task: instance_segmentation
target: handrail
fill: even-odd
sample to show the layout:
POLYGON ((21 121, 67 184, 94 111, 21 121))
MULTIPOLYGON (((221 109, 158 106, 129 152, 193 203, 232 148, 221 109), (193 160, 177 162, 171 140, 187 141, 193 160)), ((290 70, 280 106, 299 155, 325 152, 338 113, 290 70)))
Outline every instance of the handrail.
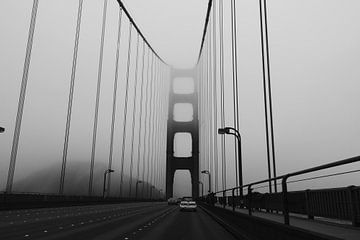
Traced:
MULTIPOLYGON (((282 195, 284 223, 288 226, 290 222, 289 217, 289 211, 287 191, 287 182, 288 178, 313 172, 317 171, 331 168, 352 163, 359 162, 360 160, 360 156, 353 157, 337 161, 321 165, 314 167, 301 170, 279 176, 272 178, 262 180, 250 183, 244 185, 215 192, 214 194, 223 193, 223 196, 225 196, 225 192, 232 190, 232 198, 234 199, 236 189, 242 189, 246 187, 248 188, 249 203, 248 204, 249 215, 252 215, 251 208, 251 202, 252 186, 255 185, 279 179, 282 179, 282 195)), ((232 207, 235 212, 235 205, 233 202, 232 207)))

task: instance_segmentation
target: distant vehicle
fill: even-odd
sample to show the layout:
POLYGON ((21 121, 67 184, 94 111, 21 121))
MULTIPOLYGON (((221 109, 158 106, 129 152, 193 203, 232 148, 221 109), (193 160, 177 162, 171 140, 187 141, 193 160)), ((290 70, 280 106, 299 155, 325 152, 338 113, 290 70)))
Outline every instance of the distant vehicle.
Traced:
POLYGON ((182 196, 181 201, 193 201, 192 197, 183 197, 182 196))
POLYGON ((183 197, 180 203, 180 211, 196 211, 197 207, 197 205, 195 201, 190 197, 183 197))
POLYGON ((177 205, 178 203, 178 199, 176 198, 169 198, 168 201, 168 205, 177 205))

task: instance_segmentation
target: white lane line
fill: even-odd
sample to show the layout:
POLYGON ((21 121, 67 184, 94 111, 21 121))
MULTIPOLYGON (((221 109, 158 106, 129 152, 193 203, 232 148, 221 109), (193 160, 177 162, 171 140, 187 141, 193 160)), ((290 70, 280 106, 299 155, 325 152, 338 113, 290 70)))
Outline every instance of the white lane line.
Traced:
POLYGON ((25 235, 23 236, 25 237, 29 237, 31 235, 27 234, 25 235))

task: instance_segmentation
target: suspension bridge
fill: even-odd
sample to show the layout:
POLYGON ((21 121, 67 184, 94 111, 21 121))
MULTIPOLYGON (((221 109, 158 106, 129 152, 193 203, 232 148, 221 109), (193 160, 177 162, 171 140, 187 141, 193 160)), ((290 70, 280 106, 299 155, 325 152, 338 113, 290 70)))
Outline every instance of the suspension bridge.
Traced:
MULTIPOLYGON (((196 65, 189 69, 171 67, 147 38, 121 0, 103 0, 96 3, 102 8, 97 14, 98 28, 87 20, 92 13, 87 6, 95 2, 79 0, 61 10, 72 12, 75 17, 65 28, 53 25, 50 30, 40 22, 47 14, 44 1, 34 0, 24 8, 29 13, 21 74, 17 73, 21 80, 11 79, 12 84, 4 94, 6 107, 1 128, 1 160, 0 239, 267 239, 360 239, 360 189, 357 180, 359 156, 335 159, 292 171, 278 171, 274 102, 272 83, 271 41, 269 21, 269 0, 256 0, 259 59, 259 82, 261 97, 261 119, 263 128, 265 157, 260 161, 266 171, 247 179, 246 141, 250 138, 240 117, 244 114, 241 106, 242 79, 239 73, 240 43, 245 36, 239 33, 238 1, 209 0, 207 7, 196 65), (179 169, 190 173, 191 194, 198 204, 197 213, 180 213, 178 206, 171 206, 165 201, 174 197, 174 178, 179 169), (350 175, 350 184, 333 187, 311 187, 311 181, 322 179, 337 179, 350 175), (189 154, 178 154, 178 147, 188 146, 189 154), (179 108, 187 108, 191 114, 175 114, 179 108), (50 50, 38 50, 51 42, 50 50), (302 189, 291 187, 298 183, 304 183, 302 189), (96 38, 89 38, 95 32, 96 38)), ((2 64, 1 72, 7 71, 2 64)))

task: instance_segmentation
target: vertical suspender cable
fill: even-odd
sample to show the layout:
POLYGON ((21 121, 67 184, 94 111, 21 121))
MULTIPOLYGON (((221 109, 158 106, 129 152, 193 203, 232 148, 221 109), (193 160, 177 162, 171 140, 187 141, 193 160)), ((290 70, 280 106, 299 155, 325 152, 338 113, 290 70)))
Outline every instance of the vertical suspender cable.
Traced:
POLYGON ((154 179, 154 185, 157 186, 157 181, 158 167, 159 169, 158 163, 159 165, 158 156, 158 152, 159 142, 158 144, 159 136, 159 95, 160 89, 159 82, 159 78, 160 78, 159 74, 160 62, 157 67, 157 71, 156 88, 156 95, 155 112, 156 114, 154 123, 155 125, 155 132, 154 136, 155 148, 154 156, 155 162, 154 166, 155 170, 154 179))
MULTIPOLYGON (((150 157, 150 173, 149 177, 151 185, 155 184, 154 183, 153 181, 154 171, 154 142, 155 128, 155 108, 156 104, 154 104, 154 103, 156 99, 157 92, 155 88, 156 88, 157 70, 157 61, 155 61, 154 65, 152 83, 152 93, 153 97, 152 98, 151 109, 152 115, 151 122, 150 122, 152 126, 151 127, 151 132, 149 144, 151 143, 151 149, 150 147, 151 152, 150 157)), ((152 189, 149 190, 152 191, 152 189)))
POLYGON ((151 144, 150 139, 152 132, 151 123, 152 111, 152 107, 153 89, 153 72, 154 60, 154 56, 152 53, 151 69, 150 67, 151 72, 150 77, 150 91, 149 108, 150 112, 149 113, 149 132, 147 140, 148 150, 148 154, 146 155, 147 161, 147 178, 146 176, 147 182, 147 194, 151 193, 150 192, 151 183, 149 182, 150 178, 150 174, 149 176, 150 170, 150 158, 149 158, 151 150, 151 144))
MULTIPOLYGON (((114 131, 116 116, 117 95, 118 81, 119 58, 120 49, 121 31, 121 30, 122 8, 119 8, 118 24, 117 43, 116 54, 115 69, 115 73, 113 91, 113 97, 112 114, 111 129, 110 144, 110 148, 108 165, 108 169, 112 169, 113 150, 114 136, 114 131)), ((111 195, 110 194, 111 178, 110 179, 111 175, 110 173, 107 179, 107 196, 111 195)), ((93 194, 92 193, 92 180, 89 184, 89 195, 93 194)))
POLYGON ((132 184, 133 178, 132 180, 133 174, 132 175, 133 170, 133 166, 134 146, 134 140, 135 130, 135 126, 136 120, 135 122, 136 107, 137 91, 138 73, 138 69, 139 49, 139 33, 137 36, 136 58, 135 71, 134 90, 133 106, 132 125, 131 145, 130 167, 129 182, 129 198, 131 198, 132 188, 132 184))
POLYGON ((128 102, 129 82, 130 69, 131 57, 131 47, 132 27, 132 23, 130 23, 129 26, 129 32, 128 51, 127 61, 126 80, 125 100, 124 113, 123 131, 122 144, 121 163, 120 182, 120 197, 122 197, 123 188, 123 184, 124 162, 125 154, 126 134, 127 114, 128 102))
MULTIPOLYGON (((271 177, 271 173, 270 156, 270 152, 268 122, 267 98, 266 83, 265 59, 264 46, 264 38, 263 21, 262 4, 262 0, 259 0, 260 20, 261 40, 262 59, 262 63, 263 83, 264 106, 266 133, 267 154, 268 170, 268 176, 270 180, 271 177)), ((271 181, 269 180, 269 191, 271 194, 272 190, 271 181)))
MULTIPOLYGON (((139 124, 138 141, 137 158, 138 156, 137 167, 137 173, 136 178, 138 182, 140 175, 140 168, 141 150, 141 140, 142 124, 143 108, 143 104, 144 86, 144 76, 145 52, 145 43, 143 40, 142 55, 142 62, 141 79, 141 83, 140 104, 140 108, 139 113, 140 111, 139 118, 139 124)), ((144 168, 144 164, 142 167, 144 168)))
POLYGON ((149 121, 150 127, 150 133, 148 137, 149 148, 149 152, 148 159, 149 163, 148 167, 149 167, 148 177, 150 185, 149 184, 150 188, 149 190, 150 192, 152 191, 151 186, 152 188, 152 178, 153 162, 153 158, 154 144, 152 140, 153 139, 154 131, 154 127, 153 129, 154 123, 154 113, 155 115, 154 108, 154 103, 155 93, 154 89, 155 81, 156 77, 155 79, 156 70, 155 72, 156 66, 156 57, 152 68, 152 74, 151 89, 150 108, 150 123, 149 121))
POLYGON ((146 162, 147 152, 148 147, 146 143, 147 135, 149 134, 148 131, 147 121, 148 117, 148 109, 149 87, 149 81, 150 61, 150 51, 148 48, 147 63, 147 71, 146 69, 147 74, 146 81, 146 89, 145 108, 145 115, 144 132, 143 143, 144 149, 143 160, 143 164, 142 179, 144 182, 142 185, 142 195, 143 199, 145 196, 144 192, 145 188, 145 184, 147 184, 147 182, 145 183, 146 166, 146 162))
MULTIPOLYGON (((213 174, 210 175, 213 176, 214 174, 213 170, 214 168, 213 163, 214 165, 214 151, 213 153, 214 145, 214 134, 217 132, 214 132, 213 117, 213 97, 212 93, 213 91, 212 86, 213 78, 212 71, 213 73, 212 56, 212 29, 210 24, 209 31, 209 38, 210 40, 208 49, 209 53, 209 85, 209 92, 208 90, 209 98, 209 109, 210 127, 209 132, 210 130, 210 167, 209 171, 213 174)), ((210 185, 209 188, 213 189, 210 185)), ((213 183, 212 179, 210 183, 213 183)))
MULTIPOLYGON (((213 13, 213 58, 214 56, 213 65, 213 92, 214 104, 213 102, 214 108, 214 127, 213 131, 217 132, 217 101, 218 103, 217 96, 217 66, 217 51, 216 46, 217 48, 216 33, 216 1, 214 0, 213 13)), ((218 143, 217 138, 218 140, 218 135, 214 133, 214 149, 215 179, 215 192, 217 192, 218 188, 218 143)))
POLYGON ((91 190, 88 191, 92 191, 93 173, 94 163, 95 159, 96 145, 97 132, 98 116, 99 104, 101 88, 102 73, 103 53, 104 44, 105 36, 106 21, 107 9, 107 4, 108 0, 104 0, 103 12, 102 27, 101 37, 100 52, 99 58, 98 75, 97 88, 96 93, 95 112, 94 119, 93 132, 92 147, 91 156, 90 169, 89 186, 89 190, 91 186, 91 190))
POLYGON ((206 50, 207 52, 207 58, 205 59, 207 67, 206 70, 207 74, 206 85, 206 99, 207 107, 206 105, 207 121, 207 141, 208 151, 207 149, 208 155, 208 163, 207 168, 210 172, 212 155, 211 152, 211 144, 210 146, 211 140, 211 128, 210 121, 211 123, 210 106, 210 93, 209 95, 210 88, 209 88, 211 81, 211 74, 210 69, 211 66, 209 61, 211 53, 210 50, 209 45, 210 47, 210 35, 208 35, 207 40, 207 46, 206 50))
MULTIPOLYGON (((200 81, 199 85, 200 89, 200 126, 199 130, 200 140, 200 147, 201 145, 200 152, 200 160, 201 168, 204 160, 204 149, 203 138, 204 140, 203 133, 203 118, 204 120, 203 113, 203 59, 201 55, 200 64, 200 73, 199 71, 200 77, 200 81)), ((202 54, 203 56, 203 53, 202 54)))
POLYGON ((77 19, 74 48, 73 52, 72 69, 71 74, 70 87, 68 99, 67 117, 66 122, 65 133, 63 149, 62 160, 62 165, 60 177, 59 194, 63 194, 64 187, 64 183, 66 167, 68 149, 69 135, 71 122, 72 108, 74 91, 75 77, 76 73, 77 59, 79 40, 81 22, 82 10, 83 0, 79 0, 77 18, 77 19))
MULTIPOLYGON (((219 9, 219 19, 220 41, 220 76, 221 104, 221 127, 224 128, 225 126, 225 109, 224 100, 225 102, 224 93, 224 43, 223 36, 224 38, 223 27, 223 2, 224 1, 220 0, 219 9)), ((225 135, 221 135, 222 153, 222 185, 223 189, 226 189, 226 150, 225 135)))
MULTIPOLYGON (((272 148, 273 171, 273 177, 275 178, 277 176, 276 172, 275 155, 275 151, 274 132, 273 121, 272 100, 271 79, 270 70, 270 66, 269 47, 268 32, 267 9, 266 0, 264 0, 264 18, 265 36, 266 48, 267 68, 268 82, 269 100, 269 104, 270 124, 270 129, 272 148)), ((277 193, 277 181, 278 180, 274 179, 274 188, 275 193, 277 193)))
MULTIPOLYGON (((207 139, 207 108, 206 110, 207 102, 206 96, 207 76, 207 63, 206 61, 207 57, 207 53, 205 50, 207 46, 207 43, 205 39, 204 48, 204 53, 202 57, 202 74, 203 78, 202 93, 202 97, 203 105, 202 103, 203 113, 203 120, 202 118, 203 124, 203 136, 204 156, 204 167, 207 171, 207 165, 206 163, 208 158, 207 139)), ((208 176, 203 176, 204 178, 208 176)))
POLYGON ((19 139, 21 127, 23 111, 26 94, 26 89, 30 64, 34 33, 35 29, 36 20, 38 5, 38 0, 34 0, 33 3, 31 17, 27 43, 23 72, 19 98, 14 133, 12 146, 8 174, 6 189, 6 193, 11 193, 13 181, 17 155, 19 139))
MULTIPOLYGON (((231 0, 231 24, 232 46, 232 68, 233 90, 233 96, 234 104, 233 102, 234 112, 234 127, 239 131, 240 131, 239 120, 238 97, 238 92, 237 59, 237 39, 236 18, 236 9, 235 0, 231 0)), ((238 155, 238 151, 240 151, 241 150, 237 148, 237 139, 234 135, 235 153, 235 164, 236 182, 236 186, 240 185, 239 184, 238 174, 238 160, 237 162, 238 155)))
POLYGON ((157 83, 156 90, 156 94, 157 92, 156 99, 156 105, 155 103, 156 111, 156 118, 154 123, 156 128, 154 136, 155 147, 155 151, 154 155, 155 161, 154 167, 155 167, 154 181, 154 185, 157 186, 158 186, 158 182, 159 164, 159 160, 158 156, 159 148, 159 131, 160 133, 159 126, 159 112, 160 114, 159 108, 160 104, 159 100, 160 90, 160 86, 159 82, 160 76, 160 64, 159 62, 157 69, 158 75, 157 73, 157 78, 156 85, 157 83))

